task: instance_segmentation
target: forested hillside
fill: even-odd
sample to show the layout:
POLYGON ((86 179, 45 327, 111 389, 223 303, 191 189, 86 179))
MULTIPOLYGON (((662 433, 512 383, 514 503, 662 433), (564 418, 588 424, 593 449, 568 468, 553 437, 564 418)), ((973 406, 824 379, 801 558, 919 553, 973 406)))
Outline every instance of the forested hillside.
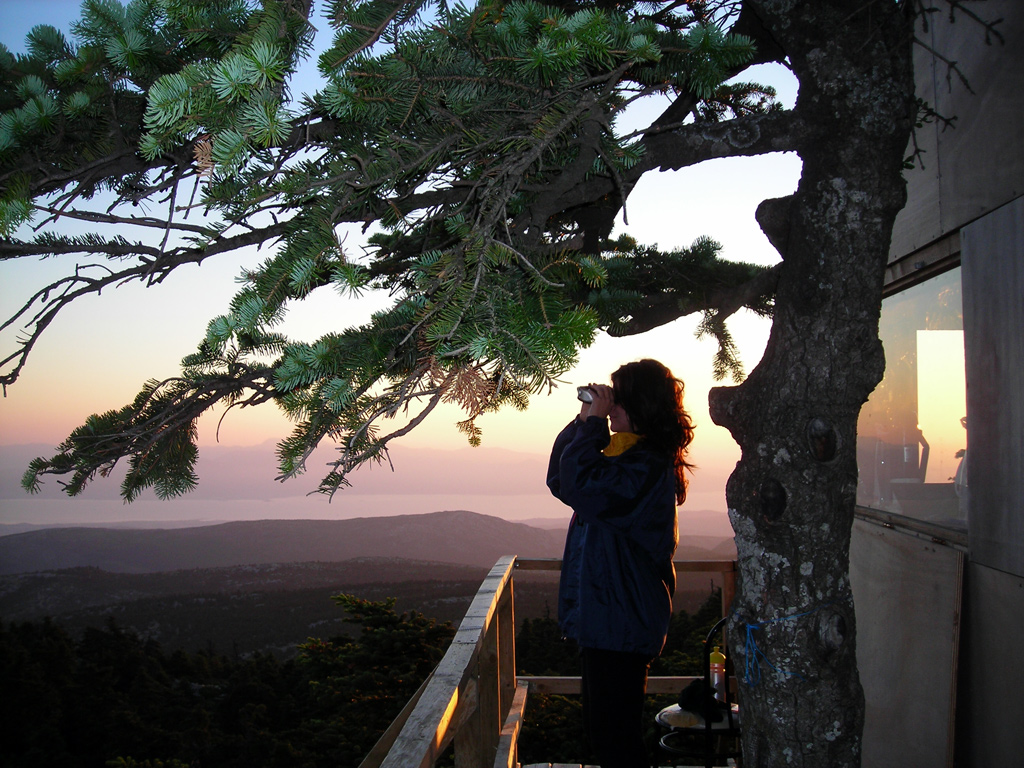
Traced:
MULTIPOLYGON (((283 661, 263 653, 240 659, 209 651, 168 653, 158 642, 143 639, 111 620, 105 628, 88 628, 79 639, 54 622, 0 623, 0 716, 5 724, 4 765, 13 768, 56 766, 63 768, 181 768, 200 765, 221 768, 333 768, 356 766, 443 654, 454 631, 450 624, 436 622, 415 612, 396 613, 393 601, 365 601, 342 595, 333 611, 347 614, 349 633, 307 640, 297 658, 283 661)), ((534 697, 529 704, 519 752, 521 761, 581 760, 582 746, 577 698, 569 697, 534 697)), ((517 637, 517 663, 521 674, 578 674, 576 649, 559 639, 553 618, 537 618, 525 622, 517 637)), ((693 674, 701 638, 718 615, 718 594, 712 594, 695 616, 681 611, 674 617, 665 653, 652 670, 652 674, 693 674)), ((651 713, 667 701, 651 697, 651 713)))
MULTIPOLYGON (((120 571, 92 566, 32 571, 0 576, 0 714, 13 737, 4 743, 4 766, 80 768, 182 768, 196 765, 229 768, 345 768, 358 763, 436 663, 496 556, 483 549, 524 552, 528 556, 560 556, 563 531, 545 531, 480 515, 460 512, 358 521, 268 521, 172 531, 48 530, 3 537, 0 559, 20 549, 22 565, 34 557, 62 561, 71 556, 98 562, 109 553, 120 571), (250 564, 160 571, 162 565, 191 559, 217 562, 232 558, 255 558, 250 564), (338 557, 354 550, 361 556, 332 561, 289 561, 309 552, 338 557), (428 551, 452 558, 447 562, 417 560, 396 555, 428 551)), ((517 666, 525 674, 578 674, 576 649, 561 639, 553 617, 558 573, 527 571, 516 574, 517 666)), ((706 575, 681 574, 668 648, 652 674, 688 674, 694 672, 700 638, 720 611, 720 597, 706 575)), ((583 761, 578 698, 573 697, 533 697, 520 752, 522 759, 583 761)), ((708 540, 710 548, 680 547, 679 558, 731 558, 728 542, 708 540)), ((652 709, 667 702, 651 698, 652 709)))
POLYGON ((396 615, 388 602, 372 603, 349 599, 342 604, 360 629, 348 637, 309 641, 301 658, 285 661, 261 654, 243 660, 208 652, 167 654, 158 643, 144 640, 112 623, 104 629, 88 629, 78 641, 53 622, 11 624, 0 627, 0 715, 5 722, 4 764, 12 768, 48 766, 67 768, 101 768, 105 766, 186 766, 311 768, 315 766, 355 766, 440 658, 454 630, 416 614, 396 615), (404 652, 382 651, 397 643, 404 652))
POLYGON ((144 574, 109 573, 92 567, 0 577, 0 617, 9 621, 37 621, 50 616, 77 639, 87 627, 103 628, 112 617, 123 627, 170 650, 206 650, 243 656, 257 652, 288 658, 295 656, 297 645, 310 636, 334 634, 343 631, 343 615, 332 606, 329 596, 344 591, 372 601, 395 597, 398 611, 414 609, 440 621, 459 622, 487 570, 470 566, 376 558, 361 558, 340 563, 308 563, 270 564, 144 574))
MULTIPOLYGON (((157 641, 167 650, 209 650, 243 656, 258 652, 288 659, 296 654, 296 646, 310 636, 342 631, 342 616, 332 607, 329 596, 341 591, 372 601, 394 596, 398 611, 415 610, 439 621, 459 623, 488 569, 479 567, 384 558, 359 558, 337 563, 284 563, 140 574, 111 573, 95 568, 79 568, 0 577, 0 619, 21 622, 52 618, 76 638, 88 627, 103 628, 110 618, 145 639, 157 641)), ((516 576, 516 623, 543 616, 554 610, 557 573, 524 572, 516 576)), ((703 602, 711 588, 706 576, 681 574, 675 602, 677 609, 691 611, 703 602)))
MULTIPOLYGON (((564 530, 544 530, 474 513, 448 512, 434 514, 337 521, 258 521, 176 530, 49 529, 0 538, 0 586, 0 620, 37 621, 50 616, 77 639, 87 627, 103 628, 111 617, 121 626, 172 651, 208 651, 243 656, 258 652, 289 659, 307 637, 341 631, 342 617, 331 605, 329 596, 343 591, 371 601, 394 596, 398 611, 415 610, 438 621, 459 623, 487 570, 501 554, 518 553, 527 557, 560 557, 564 530), (73 567, 45 568, 45 563, 71 563, 73 567), (217 563, 212 567, 180 566, 198 562, 217 563)), ((557 573, 525 572, 516 576, 517 623, 553 611, 557 573)), ((693 611, 704 601, 712 584, 707 575, 680 574, 675 609, 693 611)), ((731 541, 709 538, 680 545, 678 559, 732 559, 731 541)))

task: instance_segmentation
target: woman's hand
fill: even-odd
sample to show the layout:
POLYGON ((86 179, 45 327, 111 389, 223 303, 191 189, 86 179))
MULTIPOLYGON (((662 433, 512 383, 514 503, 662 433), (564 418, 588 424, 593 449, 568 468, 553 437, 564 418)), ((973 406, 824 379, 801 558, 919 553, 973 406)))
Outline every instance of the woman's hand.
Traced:
POLYGON ((601 384, 589 384, 588 386, 593 396, 593 401, 590 403, 583 403, 580 413, 580 419, 585 420, 592 415, 601 418, 607 418, 615 404, 613 388, 609 386, 601 384))

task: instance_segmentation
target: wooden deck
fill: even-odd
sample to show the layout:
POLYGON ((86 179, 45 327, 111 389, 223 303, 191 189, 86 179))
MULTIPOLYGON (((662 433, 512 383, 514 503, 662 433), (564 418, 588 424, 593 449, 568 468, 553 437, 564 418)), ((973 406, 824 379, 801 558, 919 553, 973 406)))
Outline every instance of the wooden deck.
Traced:
MULTIPOLYGON (((592 765, 539 763, 526 766, 517 761, 517 745, 528 694, 538 693, 580 694, 580 678, 516 676, 513 571, 558 571, 562 562, 556 559, 526 559, 511 555, 499 559, 483 581, 442 660, 360 764, 360 768, 433 768, 448 746, 454 744, 456 764, 476 768, 600 768, 592 765)), ((719 573, 723 577, 723 612, 734 594, 736 564, 733 560, 676 561, 676 571, 719 573)), ((693 679, 688 677, 648 677, 648 693, 677 692, 693 679)))
MULTIPOLYGON (((600 768, 600 766, 587 764, 586 765, 561 763, 533 763, 535 764, 521 765, 518 768, 600 768)), ((663 766, 659 766, 659 768, 694 768, 694 766, 676 766, 667 765, 663 766)), ((730 759, 727 765, 720 768, 735 768, 736 764, 734 760, 730 759)))

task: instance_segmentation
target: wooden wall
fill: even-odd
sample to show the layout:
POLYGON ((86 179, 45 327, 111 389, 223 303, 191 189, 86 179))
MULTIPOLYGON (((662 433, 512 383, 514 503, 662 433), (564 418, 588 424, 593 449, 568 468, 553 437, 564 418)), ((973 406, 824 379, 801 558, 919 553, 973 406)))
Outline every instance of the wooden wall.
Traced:
POLYGON ((1024 619, 1024 578, 969 562, 966 575, 965 607, 960 659, 959 700, 957 706, 956 765, 965 767, 1024 766, 1024 754, 1021 724, 1024 717, 1024 656, 1021 652, 1020 628, 1024 619))
POLYGON ((857 614, 857 661, 866 700, 862 764, 874 768, 950 768, 954 765, 957 671, 964 556, 958 549, 875 523, 856 519, 851 542, 851 581, 857 614))
POLYGON ((968 428, 968 466, 970 553, 972 562, 1024 577, 1024 196, 965 227, 961 233, 968 428))
POLYGON ((969 78, 970 91, 955 76, 947 83, 947 65, 919 45, 915 54, 917 94, 943 116, 956 117, 953 128, 934 121, 918 130, 917 141, 924 152, 920 166, 908 172, 908 202, 896 220, 891 252, 893 261, 923 248, 1024 193, 1024 115, 1019 96, 1024 87, 1024 11, 1020 0, 992 0, 971 5, 972 10, 987 19, 1003 19, 998 26, 1007 42, 986 45, 984 31, 961 11, 955 24, 948 23, 948 5, 931 0, 931 4, 944 9, 930 15, 929 30, 917 30, 922 41, 958 64, 969 78))
POLYGON ((1020 651, 1020 629, 1024 624, 1024 140, 1024 44, 1024 1, 990 0, 970 7, 986 19, 999 19, 1005 43, 984 44, 984 33, 961 11, 950 25, 947 4, 928 0, 943 10, 931 15, 928 31, 917 30, 924 43, 960 65, 970 81, 970 90, 949 74, 946 63, 920 45, 915 55, 917 94, 943 115, 957 118, 953 127, 934 122, 917 132, 924 165, 907 172, 908 202, 896 219, 886 283, 889 295, 960 263, 962 270, 968 427, 968 551, 966 565, 960 553, 909 540, 906 534, 856 521, 851 549, 851 575, 858 612, 858 660, 867 699, 864 766, 942 766, 964 766, 1022 765, 1021 724, 1024 711, 1024 655, 1020 651), (937 743, 921 741, 929 733, 937 743))

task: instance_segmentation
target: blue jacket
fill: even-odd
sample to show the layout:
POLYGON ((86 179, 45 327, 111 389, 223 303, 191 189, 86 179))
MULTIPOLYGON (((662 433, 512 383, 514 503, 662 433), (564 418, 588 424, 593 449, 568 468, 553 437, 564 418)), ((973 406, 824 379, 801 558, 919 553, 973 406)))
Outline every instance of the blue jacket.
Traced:
POLYGON ((671 617, 676 575, 672 560, 678 542, 674 473, 670 458, 645 448, 642 441, 617 457, 607 457, 601 453, 610 440, 606 420, 594 417, 569 424, 556 438, 549 462, 547 485, 555 496, 574 510, 565 545, 559 589, 559 622, 563 635, 574 639, 583 647, 637 653, 655 657, 662 651, 671 617))

